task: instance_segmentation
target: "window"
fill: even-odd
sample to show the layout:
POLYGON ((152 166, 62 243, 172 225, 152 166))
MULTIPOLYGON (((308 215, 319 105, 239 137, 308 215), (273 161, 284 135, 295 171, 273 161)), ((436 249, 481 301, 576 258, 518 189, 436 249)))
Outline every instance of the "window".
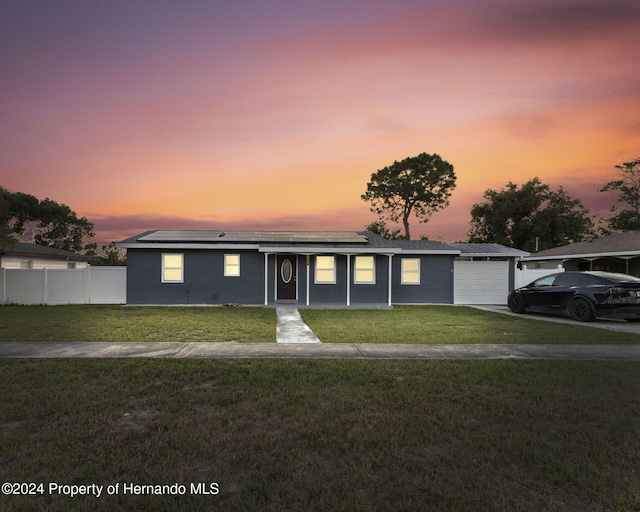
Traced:
POLYGON ((402 258, 401 261, 401 284, 406 285, 420 285, 420 258, 402 258))
POLYGON ((335 256, 323 256, 319 255, 316 256, 315 279, 315 284, 335 284, 336 282, 335 256))
POLYGON ((554 283, 555 278, 556 280, 556 274, 548 276, 546 276, 537 280, 529 286, 538 287, 543 287, 552 286, 554 283))
POLYGON ((67 262, 67 269, 76 269, 76 263, 74 262, 67 262))
POLYGON ((354 283, 359 284, 375 284, 375 260, 374 256, 356 256, 355 260, 354 283))
POLYGON ((162 283, 179 283, 183 282, 183 254, 162 254, 162 283))
POLYGON ((224 254, 224 276, 240 276, 240 254, 224 254))
POLYGON ((20 263, 20 269, 32 269, 33 267, 32 261, 30 260, 21 260, 20 263))

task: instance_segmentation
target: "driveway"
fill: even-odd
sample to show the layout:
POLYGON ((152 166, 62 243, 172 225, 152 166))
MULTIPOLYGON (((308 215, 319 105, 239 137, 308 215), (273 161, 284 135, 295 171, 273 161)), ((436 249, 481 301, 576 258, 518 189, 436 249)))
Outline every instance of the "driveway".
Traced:
POLYGON ((539 320, 543 321, 590 327, 630 333, 640 334, 640 322, 628 322, 623 320, 603 319, 597 319, 591 322, 578 322, 566 317, 551 315, 531 313, 521 314, 512 313, 507 306, 493 305, 475 305, 471 306, 479 309, 508 315, 525 319, 539 320))

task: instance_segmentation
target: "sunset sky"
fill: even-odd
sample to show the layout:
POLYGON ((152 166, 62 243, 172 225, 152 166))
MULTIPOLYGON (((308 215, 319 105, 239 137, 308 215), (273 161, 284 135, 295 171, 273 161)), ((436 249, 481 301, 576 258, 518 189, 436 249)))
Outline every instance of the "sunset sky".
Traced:
POLYGON ((487 188, 502 188, 509 181, 520 184, 536 176, 553 187, 562 186, 594 212, 605 211, 617 196, 596 191, 618 174, 613 166, 640 157, 640 0, 253 0, 249 1, 197 0, 0 0, 0 187, 62 202, 95 224, 96 238, 103 244, 149 229, 294 229, 359 230, 377 218, 360 198, 372 173, 396 161, 425 152, 438 154, 454 166, 458 179, 449 207, 424 224, 412 223, 412 234, 453 241, 466 237, 471 207, 487 188))

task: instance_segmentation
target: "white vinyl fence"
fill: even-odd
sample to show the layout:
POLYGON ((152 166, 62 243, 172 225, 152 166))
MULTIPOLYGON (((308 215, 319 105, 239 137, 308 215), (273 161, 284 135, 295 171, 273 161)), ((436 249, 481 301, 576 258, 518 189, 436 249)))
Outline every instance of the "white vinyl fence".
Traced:
POLYGON ((35 270, 19 269, 0 269, 0 304, 22 304, 26 305, 43 304, 51 305, 70 304, 126 304, 126 266, 116 267, 89 267, 82 269, 39 269, 35 270))
POLYGON ((544 276, 562 272, 565 270, 560 264, 556 268, 538 269, 529 269, 524 264, 522 269, 516 269, 515 276, 515 287, 516 289, 527 285, 537 279, 544 276))

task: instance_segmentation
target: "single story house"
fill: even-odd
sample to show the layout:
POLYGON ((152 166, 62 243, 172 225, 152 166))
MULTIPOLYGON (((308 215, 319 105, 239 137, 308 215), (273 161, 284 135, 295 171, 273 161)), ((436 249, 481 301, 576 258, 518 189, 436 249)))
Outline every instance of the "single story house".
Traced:
POLYGON ((33 243, 18 234, 12 234, 16 241, 12 246, 0 247, 0 268, 11 269, 80 269, 87 267, 94 258, 53 247, 44 246, 33 243))
POLYGON ((528 253, 493 244, 471 244, 451 245, 425 240, 387 240, 371 232, 286 231, 158 230, 150 230, 122 241, 116 245, 127 250, 127 304, 216 304, 269 305, 289 303, 301 306, 326 305, 344 306, 441 303, 506 303, 506 296, 513 287, 516 259, 528 253), (464 278, 456 280, 456 273, 464 278))
POLYGON ((522 263, 531 268, 547 268, 552 269, 561 264, 566 270, 575 271, 581 271, 598 270, 630 274, 636 276, 640 276, 640 231, 629 231, 621 233, 541 251, 522 258, 522 263))

